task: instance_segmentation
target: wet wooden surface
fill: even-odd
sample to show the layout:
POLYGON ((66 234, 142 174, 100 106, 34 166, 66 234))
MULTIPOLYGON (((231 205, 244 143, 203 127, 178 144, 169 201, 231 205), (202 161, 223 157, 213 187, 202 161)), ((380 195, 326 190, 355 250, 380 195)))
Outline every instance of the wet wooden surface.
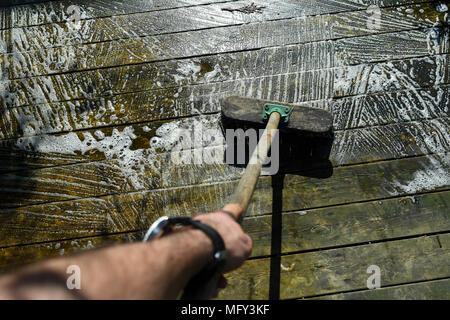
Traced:
POLYGON ((243 226, 256 242, 250 260, 240 269, 229 274, 229 285, 218 298, 228 299, 305 299, 448 299, 450 270, 450 196, 449 45, 448 8, 444 2, 420 0, 264 1, 189 0, 179 1, 95 1, 43 1, 0 8, 0 272, 6 272, 42 259, 123 242, 138 241, 148 226, 161 215, 191 215, 220 208, 235 186, 243 170, 223 163, 224 141, 220 125, 221 100, 228 95, 240 95, 318 107, 333 113, 334 140, 316 150, 325 156, 316 161, 298 160, 282 178, 282 189, 267 176, 261 177, 243 226), (377 265, 381 271, 381 290, 367 289, 368 266, 377 265), (189 147, 181 144, 176 128, 189 130, 195 143, 189 147), (175 161, 181 149, 190 157, 183 163, 175 161), (209 137, 197 142, 200 128, 211 133, 209 137), (68 7, 80 8, 79 23, 68 7))

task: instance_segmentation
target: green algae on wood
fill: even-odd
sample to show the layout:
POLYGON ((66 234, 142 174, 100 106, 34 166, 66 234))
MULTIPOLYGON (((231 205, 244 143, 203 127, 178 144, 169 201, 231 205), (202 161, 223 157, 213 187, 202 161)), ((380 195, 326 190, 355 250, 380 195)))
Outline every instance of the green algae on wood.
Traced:
POLYGON ((437 236, 427 236, 409 239, 356 246, 292 255, 282 257, 281 262, 283 266, 291 266, 291 268, 282 269, 280 276, 281 291, 279 296, 283 299, 307 297, 341 291, 359 290, 367 288, 367 280, 370 275, 366 272, 370 265, 378 265, 381 271, 381 287, 450 276, 450 272, 447 261, 450 257, 450 251, 448 245, 450 238, 449 233, 437 236), (442 246, 440 246, 437 237, 439 237, 442 246))
MULTIPOLYGON (((237 181, 217 183, 112 195, 101 197, 26 206, 0 211, 1 227, 0 247, 37 242, 98 235, 102 234, 143 230, 160 216, 194 215, 200 212, 213 212, 224 205, 224 201, 233 191, 237 181)), ((397 196, 411 196, 418 192, 447 190, 449 186, 445 181, 432 181, 429 176, 429 185, 417 185, 415 190, 409 186, 419 174, 433 170, 445 170, 447 164, 436 156, 425 156, 360 165, 335 168, 332 176, 327 179, 300 176, 294 174, 285 176, 282 202, 284 211, 294 211, 380 199, 397 196)), ((272 189, 270 177, 261 177, 248 210, 248 217, 272 213, 272 189)))
POLYGON ((446 300, 450 299, 450 279, 443 279, 441 280, 432 280, 382 288, 375 290, 366 290, 322 296, 314 299, 321 300, 446 300))

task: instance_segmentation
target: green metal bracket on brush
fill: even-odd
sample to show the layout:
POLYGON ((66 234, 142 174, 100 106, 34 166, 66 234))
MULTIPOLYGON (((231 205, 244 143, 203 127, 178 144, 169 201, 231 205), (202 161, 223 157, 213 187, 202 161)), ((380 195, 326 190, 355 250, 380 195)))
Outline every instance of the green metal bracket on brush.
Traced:
POLYGON ((289 121, 290 114, 292 109, 288 106, 273 104, 266 103, 268 104, 264 104, 263 111, 262 115, 263 121, 267 121, 272 113, 274 112, 278 112, 281 116, 280 126, 282 124, 287 124, 289 121))

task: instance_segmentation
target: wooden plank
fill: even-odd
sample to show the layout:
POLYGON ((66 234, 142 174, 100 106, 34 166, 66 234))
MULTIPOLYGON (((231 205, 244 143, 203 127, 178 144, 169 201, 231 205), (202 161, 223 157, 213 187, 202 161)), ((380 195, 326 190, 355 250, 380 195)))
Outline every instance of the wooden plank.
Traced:
MULTIPOLYGON (((0 210, 1 230, 0 246, 9 246, 28 243, 86 237, 110 233, 127 232, 145 229, 161 215, 193 215, 199 212, 211 212, 222 206, 224 199, 233 192, 236 181, 131 193, 29 206, 12 209, 0 210)), ((414 195, 419 192, 426 192, 448 190, 450 184, 448 174, 449 161, 448 157, 429 156, 388 161, 356 166, 349 166, 334 168, 333 175, 326 179, 320 178, 321 172, 314 176, 307 177, 293 174, 285 177, 282 202, 284 211, 296 211, 393 197, 414 195)), ((248 211, 248 217, 272 213, 272 190, 270 177, 261 177, 248 211)))
MULTIPOLYGON (((197 76, 189 73, 185 79, 188 84, 164 90, 140 92, 149 82, 158 87, 158 82, 154 81, 155 74, 141 69, 122 69, 117 72, 100 72, 83 74, 83 78, 78 78, 75 74, 55 76, 47 78, 32 78, 9 82, 0 101, 6 109, 17 106, 30 105, 28 108, 8 111, 2 118, 5 127, 16 118, 20 122, 22 118, 29 117, 24 123, 33 122, 34 118, 28 112, 37 112, 42 109, 42 120, 38 118, 32 126, 41 126, 37 120, 46 121, 48 117, 64 130, 73 127, 79 129, 82 124, 91 119, 91 113, 99 126, 109 125, 135 119, 134 110, 149 107, 143 114, 154 117, 159 114, 159 118, 168 118, 181 115, 190 115, 196 112, 212 112, 220 110, 220 98, 235 93, 263 98, 296 102, 335 98, 355 94, 366 94, 391 90, 407 89, 411 90, 423 87, 448 83, 448 54, 434 57, 413 59, 382 63, 289 73, 284 73, 247 79, 239 79, 192 86, 188 83, 196 82, 197 76), (393 74, 396 79, 387 79, 387 73, 393 74), (47 105, 47 102, 66 101, 62 103, 47 105), (131 81, 119 82, 121 76, 123 80, 132 77, 131 81), (130 91, 139 93, 116 96, 130 91), (54 116, 52 109, 56 107, 59 114, 54 116), (80 101, 68 101, 75 99, 84 99, 80 101), (355 83, 358 78, 365 79, 355 83), (414 70, 412 75, 409 70, 414 70)), ((197 64, 187 64, 193 70, 201 70, 202 63, 197 60, 197 64)), ((224 75, 220 72, 217 76, 220 80, 224 75)), ((214 70, 226 70, 216 66, 214 70)), ((178 79, 175 71, 172 79, 178 79)), ((29 135, 34 133, 30 131, 22 134, 29 135)), ((274 69, 267 69, 268 74, 274 69)), ((225 78, 230 72, 225 71, 225 78)))
MULTIPOLYGON (((124 150, 133 153, 134 158, 147 162, 154 158, 146 159, 142 156, 155 156, 161 152, 168 151, 170 156, 181 148, 186 149, 179 141, 180 133, 176 134, 165 131, 171 129, 185 129, 190 133, 191 140, 200 132, 193 129, 198 126, 205 130, 212 130, 215 134, 215 140, 203 138, 203 146, 207 147, 222 144, 224 140, 220 128, 220 118, 216 115, 209 115, 175 120, 164 122, 155 122, 124 126, 103 128, 99 130, 92 130, 55 135, 42 135, 1 141, 2 149, 1 155, 6 161, 2 163, 3 173, 9 169, 22 169, 101 160, 112 160, 124 150), (161 143, 165 147, 158 147, 161 143), (9 162, 14 166, 11 168, 9 162)), ((331 151, 330 159, 335 165, 339 165, 364 161, 378 160, 396 156, 401 157, 448 150, 448 116, 424 121, 416 121, 376 127, 336 131, 331 151), (360 143, 368 143, 376 146, 378 150, 372 150, 360 143)), ((116 159, 115 163, 126 165, 122 159, 116 159)), ((197 143, 194 147, 199 148, 197 143)))
MULTIPOLYGON (((214 130, 216 142, 206 139, 200 144, 196 143, 193 147, 198 148, 223 144, 222 134, 220 130, 220 117, 215 114, 168 121, 161 121, 146 123, 134 124, 75 132, 66 133, 57 135, 42 135, 1 141, 0 156, 6 161, 1 166, 3 171, 10 169, 45 167, 74 163, 104 160, 111 160, 113 164, 118 165, 118 169, 128 167, 129 171, 140 171, 140 163, 151 167, 155 167, 154 163, 160 162, 161 158, 158 154, 175 151, 183 145, 179 142, 182 131, 178 133, 174 130, 185 130, 192 134, 192 139, 198 134, 195 128, 200 125, 204 130, 214 130)), ((145 174, 151 173, 146 170, 145 174)))
MULTIPOLYGON (((112 194, 162 188, 169 188, 227 181, 239 178, 242 170, 224 163, 224 146, 189 149, 183 150, 184 163, 179 160, 181 155, 176 151, 159 154, 155 147, 145 148, 139 147, 139 139, 133 148, 134 141, 129 136, 138 133, 126 127, 121 131, 117 130, 111 141, 103 139, 98 145, 91 141, 93 149, 89 149, 70 135, 62 140, 45 141, 42 148, 62 150, 71 146, 65 144, 66 140, 79 143, 73 152, 79 153, 79 163, 73 165, 52 167, 35 171, 27 170, 2 175, 1 200, 0 208, 68 200, 112 194), (80 151, 88 150, 89 158, 103 161, 86 162, 86 157, 80 151), (197 165, 194 161, 202 161, 197 165)), ((338 166, 427 154, 445 152, 449 150, 449 134, 450 120, 446 118, 420 122, 363 129, 359 129, 337 132, 329 156, 329 162, 317 159, 312 163, 305 162, 302 169, 306 170, 322 167, 338 166)), ((298 161, 284 166, 288 170, 298 170, 298 161)), ((27 164, 17 162, 15 165, 26 169, 27 164)), ((323 150, 316 151, 327 153, 330 146, 323 146, 323 150)), ((170 139, 166 138, 163 144, 171 143, 170 139)), ((444 158, 443 163, 448 165, 448 159, 444 158)))
MULTIPOLYGON (((429 104, 437 104, 441 114, 448 114, 446 103, 448 96, 448 86, 438 87, 428 95, 418 89, 422 86, 439 85, 439 83, 448 83, 448 54, 431 58, 423 58, 372 65, 356 66, 280 75, 194 86, 186 86, 165 90, 150 91, 98 99, 29 106, 30 107, 7 109, 0 113, 0 138, 7 138, 17 136, 31 136, 43 133, 53 133, 114 125, 130 122, 139 122, 185 116, 201 113, 219 112, 222 98, 231 94, 240 94, 266 99, 290 101, 297 103, 319 99, 326 100, 332 98, 329 108, 324 102, 308 103, 314 106, 335 110, 337 130, 343 125, 339 122, 349 122, 348 116, 354 117, 348 127, 352 127, 354 122, 375 122, 386 123, 377 119, 386 116, 407 119, 411 119, 410 111, 421 114, 426 118, 435 113, 429 104), (336 100, 339 96, 354 94, 367 94, 402 88, 409 89, 409 93, 398 102, 389 100, 396 94, 385 94, 386 98, 373 97, 382 101, 374 101, 380 110, 374 109, 372 102, 359 100, 371 97, 356 97, 349 113, 346 112, 351 98, 336 100), (418 109, 404 104, 407 99, 419 103, 418 109), (395 75, 397 81, 387 81, 388 72, 395 75), (411 76, 405 68, 417 73, 411 76), (366 80, 353 82, 360 77, 366 80), (347 105, 341 107, 342 102, 347 105)), ((34 99, 34 95, 25 90, 20 93, 21 97, 9 97, 3 101, 6 105, 25 102, 30 98, 34 99)), ((50 100, 66 100, 68 92, 59 91, 63 96, 57 97, 56 91, 45 92, 38 89, 41 95, 50 100)), ((83 88, 67 86, 67 90, 72 90, 77 95, 83 88)), ((104 83, 103 75, 97 75, 97 84, 104 83)))
MULTIPOLYGON (((143 122, 189 116, 196 112, 205 113, 220 112, 222 97, 234 93, 265 96, 269 98, 280 98, 279 90, 275 89, 268 92, 248 92, 249 88, 262 88, 269 83, 276 88, 278 76, 270 78, 251 81, 245 86, 239 86, 237 81, 231 88, 224 85, 208 85, 193 87, 184 87, 122 95, 92 100, 73 101, 5 109, 0 114, 0 139, 7 139, 52 133, 65 132, 129 123, 143 122)), ((322 100, 302 103, 303 105, 314 106, 331 111, 334 117, 334 129, 339 130, 394 123, 400 121, 409 121, 431 119, 448 115, 449 95, 449 85, 440 85, 433 88, 405 90, 322 100)), ((291 93, 287 100, 299 98, 292 95, 291 85, 287 85, 283 93, 291 93)))
MULTIPOLYGON (((125 1, 117 0, 108 1, 108 5, 101 1, 71 0, 73 1, 53 1, 45 3, 6 9, 1 9, 0 14, 3 18, 1 21, 0 28, 23 27, 33 25, 37 25, 66 22, 71 15, 67 12, 70 5, 76 5, 80 7, 81 21, 119 15, 127 15, 135 13, 148 12, 216 3, 223 3, 223 9, 244 9, 249 6, 248 2, 242 1, 207 0, 148 0, 150 1, 130 0, 125 1)), ((299 7, 303 8, 299 15, 317 15, 326 12, 338 12, 344 10, 365 10, 369 5, 374 4, 379 6, 406 5, 414 3, 418 4, 426 2, 421 0, 381 1, 359 1, 349 0, 337 2, 331 1, 321 1, 319 4, 313 1, 303 0, 298 1, 286 0, 277 7, 262 0, 253 1, 255 6, 267 10, 259 10, 254 15, 241 12, 234 12, 235 18, 243 20, 247 22, 257 20, 271 11, 275 11, 279 15, 285 15, 287 12, 292 11, 299 7), (266 9, 270 7, 270 11, 266 9)))
MULTIPOLYGON (((64 75, 42 78, 33 78, 5 83, 5 93, 2 97, 2 102, 5 108, 16 106, 80 99, 104 97, 125 93, 153 89, 157 89, 162 86, 167 87, 176 86, 179 92, 172 93, 166 98, 172 101, 181 93, 184 97, 193 99, 190 90, 196 89, 196 95, 209 90, 218 90, 219 84, 211 84, 203 89, 202 87, 186 88, 178 88, 179 84, 187 85, 201 83, 205 80, 209 82, 244 79, 244 83, 236 81, 235 88, 244 87, 247 82, 256 93, 263 91, 261 84, 262 80, 273 82, 274 90, 280 80, 289 81, 286 85, 302 85, 305 89, 292 91, 291 96, 297 101, 315 100, 332 96, 330 92, 333 82, 341 86, 354 87, 351 82, 355 76, 367 77, 368 81, 363 83, 365 87, 380 86, 374 79, 375 75, 385 81, 387 71, 393 72, 400 82, 396 86, 405 88, 430 85, 430 79, 432 84, 444 83, 448 77, 448 55, 378 64, 377 66, 372 64, 350 67, 335 68, 306 72, 297 71, 299 65, 308 65, 309 60, 298 64, 299 55, 280 49, 264 51, 260 58, 264 60, 266 54, 286 54, 294 57, 282 62, 294 67, 283 67, 280 61, 273 57, 266 68, 259 69, 250 62, 252 58, 257 60, 260 55, 254 54, 234 56, 235 62, 231 66, 227 63, 233 56, 229 56, 223 64, 213 66, 216 61, 202 60, 170 63, 166 66, 158 64, 148 70, 147 65, 77 74, 64 75), (410 75, 405 71, 405 67, 416 67, 421 76, 425 77, 424 81, 414 78, 417 74, 410 75), (317 90, 309 90, 314 86, 318 86, 317 90), (271 78, 263 77, 268 74, 271 78), (316 81, 321 78, 322 83, 316 81), (334 77, 333 81, 328 77, 334 77)), ((325 59, 330 46, 315 47, 320 52, 324 53, 325 59)), ((225 82, 219 85, 230 87, 234 82, 225 82)), ((308 50, 301 52, 302 56, 314 49, 313 45, 308 50)), ((150 96, 152 102, 157 99, 150 96)), ((161 91, 154 94, 163 94, 161 91)), ((281 94, 287 95, 285 91, 281 94)), ((392 85, 393 81, 388 82, 392 85)))
POLYGON ((371 15, 365 10, 348 12, 349 6, 338 5, 335 1, 331 7, 319 6, 311 2, 306 2, 306 6, 291 2, 266 2, 262 5, 255 4, 256 7, 264 7, 256 14, 240 14, 223 10, 228 5, 236 8, 245 6, 245 1, 240 1, 229 4, 215 3, 205 5, 184 7, 170 10, 149 12, 86 20, 82 19, 75 29, 65 21, 61 23, 9 29, 0 33, 0 41, 7 41, 6 45, 0 49, 0 53, 35 51, 46 48, 85 44, 148 36, 213 28, 224 26, 239 25, 245 23, 296 18, 300 17, 304 18, 312 14, 315 16, 332 13, 333 25, 331 29, 336 36, 347 36, 368 34, 375 29, 379 32, 388 32, 405 30, 417 28, 418 24, 422 27, 432 27, 437 15, 441 21, 444 15, 436 11, 435 5, 427 3, 383 8, 384 2, 373 3, 380 6, 380 14, 383 18, 376 27, 369 30, 366 24, 371 15))
MULTIPOLYGON (((52 48, 42 47, 27 52, 16 52, 0 55, 0 61, 9 79, 14 79, 32 76, 55 74, 134 64, 138 64, 164 60, 192 57, 287 45, 340 39, 340 35, 335 33, 331 27, 336 23, 329 23, 333 16, 315 16, 310 18, 279 20, 233 26, 151 36, 123 39, 114 41, 98 42, 82 45, 76 45, 52 48)), ((408 37, 402 41, 413 40, 417 48, 435 53, 440 52, 440 47, 448 48, 446 41, 448 34, 445 30, 437 33, 440 36, 433 40, 431 37, 408 37)), ((380 33, 379 29, 372 30, 367 28, 367 14, 364 10, 360 12, 365 16, 352 21, 359 21, 363 24, 358 28, 366 31, 361 34, 360 30, 351 32, 356 28, 350 29, 345 36, 350 37, 380 33)), ((405 52, 403 46, 390 42, 391 48, 384 46, 385 57, 396 49, 405 52)), ((433 9, 429 21, 445 21, 442 14, 433 9)), ((379 41, 373 40, 365 45, 380 48, 379 41)), ((429 28, 414 31, 429 34, 433 31, 429 28)), ((348 41, 347 47, 357 48, 353 41, 348 41)), ((388 37, 383 41, 389 41, 397 36, 388 37)), ((10 33, 6 33, 5 37, 13 37, 10 33)), ((12 40, 5 39, 3 43, 8 43, 12 40)))
POLYGON ((161 209, 153 207, 156 203, 151 195, 129 195, 120 197, 114 196, 104 199, 91 199, 76 203, 62 202, 47 206, 48 212, 33 211, 38 207, 30 207, 31 211, 26 212, 12 211, 0 214, 3 229, 8 231, 3 235, 4 239, 3 246, 34 243, 103 235, 114 233, 140 231, 146 229, 154 219, 156 212, 161 209), (32 217, 40 216, 37 220, 32 217), (33 219, 35 223, 29 224, 33 219))
MULTIPOLYGON (((305 211, 283 213, 282 247, 282 253, 286 253, 303 250, 314 250, 358 243, 391 239, 422 234, 447 231, 450 225, 450 221, 444 210, 448 207, 449 191, 373 201, 368 202, 334 206, 330 208, 322 208, 305 211)), ((92 248, 102 247, 111 242, 115 244, 120 243, 123 236, 132 236, 131 240, 138 241, 142 239, 143 233, 138 232, 114 236, 91 237, 71 240, 63 240, 38 244, 16 246, 0 249, 3 258, 0 265, 0 272, 20 264, 31 263, 46 258, 71 253, 81 248, 92 248)), ((271 252, 271 216, 258 216, 244 219, 242 227, 252 237, 254 245, 251 257, 269 256, 271 252)))
MULTIPOLYGON (((129 126, 122 129, 112 129, 112 139, 107 138, 96 140, 94 132, 82 142, 76 134, 68 134, 52 140, 41 136, 39 140, 24 141, 22 145, 35 147, 45 158, 47 153, 55 152, 73 154, 79 154, 79 163, 73 165, 45 168, 38 170, 22 170, 16 173, 2 174, 2 180, 0 208, 6 208, 34 204, 101 196, 112 194, 162 188, 168 188, 227 181, 239 178, 242 171, 225 163, 224 156, 224 148, 221 141, 216 141, 220 145, 193 149, 189 145, 182 155, 177 152, 181 145, 168 153, 160 153, 154 145, 149 147, 141 141, 149 141, 158 136, 145 131, 146 126, 139 125, 136 130, 129 126), (181 156, 185 157, 184 163, 179 160, 181 156), (86 162, 93 159, 102 161, 86 162)), ((307 170, 319 166, 336 166, 444 152, 449 150, 450 118, 416 122, 363 129, 358 129, 336 132, 333 146, 321 146, 317 152, 329 153, 329 162, 316 159, 316 163, 303 165, 302 169, 307 170)), ((212 128, 221 136, 220 128, 213 126, 207 127, 204 122, 186 121, 185 125, 175 128, 187 128, 193 142, 197 133, 192 127, 203 125, 203 129, 212 128)), ((181 138, 172 133, 167 137, 160 138, 165 146, 181 138)), ((287 164, 284 168, 298 169, 298 161, 291 165, 287 164)), ((26 169, 28 164, 18 163, 14 164, 26 169)), ((12 160, 7 151, 4 156, 12 160)), ((175 127, 165 126, 169 129, 175 127)))
POLYGON ((84 20, 93 19, 115 15, 123 15, 149 11, 155 11, 173 8, 199 5, 217 2, 228 2, 223 0, 150 0, 146 1, 138 0, 111 0, 106 3, 100 0, 86 1, 88 0, 72 0, 68 1, 64 0, 56 1, 36 1, 30 0, 29 2, 36 2, 32 4, 7 8, 0 8, 0 16, 2 17, 0 27, 1 29, 23 27, 37 25, 66 22, 72 16, 73 12, 69 10, 70 5, 74 5, 80 7, 80 20, 84 20))
MULTIPOLYGON (((450 219, 446 210, 449 206, 450 196, 449 191, 393 198, 314 209, 283 213, 282 220, 282 231, 281 250, 283 254, 301 251, 320 250, 360 243, 365 243, 433 233, 450 231, 450 219)), ((271 255, 271 224, 272 216, 268 216, 257 216, 244 219, 243 228, 252 238, 254 242, 252 258, 271 255)))
MULTIPOLYGON (((268 291, 268 281, 269 259, 248 260, 242 268, 228 275, 229 287, 223 291, 219 297, 224 299, 231 298, 248 299, 263 298, 267 297, 268 291)), ((100 238, 79 239, 72 241, 72 240, 55 243, 33 245, 29 246, 0 249, 5 255, 6 259, 6 263, 2 263, 2 272, 13 269, 17 266, 22 264, 36 261, 36 254, 38 254, 37 260, 46 257, 55 256, 59 254, 66 254, 77 250, 77 248, 86 249, 98 246, 96 240, 102 242, 104 238, 100 238), (21 261, 15 260, 20 256, 21 261)), ((359 293, 344 294, 345 297, 354 299, 363 298, 368 298, 376 296, 386 290, 393 290, 390 288, 383 288, 378 291, 366 291, 359 293)), ((419 255, 423 255, 427 258, 435 260, 436 256, 432 251, 436 251, 433 243, 437 244, 434 236, 431 244, 432 250, 429 250, 429 242, 424 254, 419 250, 419 255)), ((133 234, 131 240, 129 235, 120 235, 119 237, 115 236, 109 236, 108 239, 114 239, 114 243, 122 242, 123 237, 125 242, 132 241, 136 239, 133 234), (116 238, 122 237, 119 241, 116 238)), ((315 273, 311 279, 317 278, 318 269, 316 264, 308 262, 303 264, 309 266, 315 273)), ((342 268, 342 254, 334 252, 330 255, 335 260, 339 259, 341 264, 334 268, 342 268)), ((386 297, 385 294, 389 296, 399 298, 399 292, 395 289, 396 294, 391 296, 389 293, 383 293, 383 295, 377 297, 386 297)), ((432 261, 429 272, 433 270, 434 265, 442 270, 442 266, 432 261)), ((439 242, 445 244, 449 241, 441 236, 439 242)), ((390 248, 394 247, 391 245, 387 254, 389 255, 391 251, 398 252, 402 252, 402 249, 395 251, 390 248)), ((415 272, 419 277, 424 275, 420 274, 421 269, 415 272)), ((342 298, 342 295, 331 296, 330 298, 342 298)), ((386 273, 394 273, 392 266, 386 273)), ((408 248, 414 248, 416 244, 412 245, 408 245, 408 248)), ((352 257, 357 257, 360 255, 353 253, 352 257)), ((335 249, 331 251, 344 250, 349 248, 343 249, 335 249)), ((328 251, 323 251, 319 253, 323 255, 328 251)), ((434 291, 436 294, 443 293, 440 291, 434 291)), ((425 257, 418 256, 419 260, 425 257)), ((417 245, 423 244, 421 240, 417 245)), ((324 270, 323 273, 325 273, 330 270, 324 270)), ((349 255, 348 251, 343 253, 349 255)), ((362 251, 358 249, 358 254, 362 251)), ((378 252, 382 250, 372 250, 378 252)), ((404 289, 399 291, 404 293, 404 289)), ((311 286, 309 283, 305 286, 311 286)), ((441 294, 436 297, 442 297, 441 294)), ((427 273, 427 277, 431 274, 427 273)), ((385 257, 384 261, 388 260, 385 257)), ((307 260, 302 258, 302 261, 307 260)), ((424 238, 418 238, 422 240, 424 238)), ((411 241, 411 239, 405 241, 411 241)), ((448 247, 446 251, 448 252, 448 247)), ((366 261, 361 262, 365 263, 366 261)))
POLYGON ((270 280, 269 275, 270 263, 270 259, 264 258, 265 259, 247 260, 239 269, 227 274, 226 273, 227 284, 227 288, 220 291, 217 300, 259 300, 263 299, 265 300, 269 299, 269 286, 270 280))
POLYGON ((450 299, 450 279, 443 279, 441 280, 428 281, 410 284, 382 288, 375 290, 367 290, 330 295, 326 295, 315 299, 324 300, 446 300, 450 299))
POLYGON ((449 134, 448 125, 450 125, 450 118, 446 117, 447 118, 430 120, 422 122, 414 122, 351 130, 340 131, 335 134, 335 141, 330 152, 330 159, 334 165, 341 165, 373 161, 384 159, 401 158, 408 156, 438 152, 445 152, 449 150, 449 134))
MULTIPOLYGON (((450 217, 448 211, 450 204, 450 191, 431 193, 373 201, 294 212, 284 213, 282 217, 282 252, 284 253, 342 246, 357 243, 369 243, 375 241, 439 232, 445 232, 450 230, 450 217)), ((269 219, 262 216, 260 219, 269 219)))
MULTIPOLYGON (((399 285, 404 283, 422 281, 442 277, 448 277, 450 273, 447 261, 450 257, 449 243, 450 234, 439 235, 439 243, 436 236, 423 237, 327 250, 293 255, 283 256, 281 262, 280 299, 300 298, 324 294, 331 294, 335 292, 366 289, 367 279, 371 274, 365 273, 370 265, 379 265, 381 272, 381 287, 399 285)), ((268 298, 268 289, 270 259, 255 259, 247 262, 244 269, 231 272, 228 276, 229 286, 220 293, 219 298, 228 299, 248 299, 251 292, 258 292, 259 297, 268 298), (242 292, 240 288, 246 288, 242 292)))
MULTIPOLYGON (((144 36, 203 29, 231 24, 233 25, 243 23, 242 19, 234 18, 232 13, 221 10, 223 3, 203 6, 189 6, 176 9, 162 11, 153 11, 128 15, 114 15, 106 18, 88 19, 81 19, 74 22, 75 17, 68 16, 67 20, 61 23, 40 25, 31 27, 21 27, 4 30, 1 34, 0 41, 7 41, 1 53, 10 52, 22 52, 39 50, 45 47, 56 47, 77 45, 139 37, 144 36), (34 37, 39 37, 39 40, 34 37)), ((65 5, 63 13, 65 14, 70 5, 65 5)))
POLYGON ((366 272, 369 266, 376 265, 381 269, 381 286, 400 284, 450 276, 448 261, 450 257, 450 233, 435 236, 423 237, 358 246, 285 256, 281 258, 282 268, 280 283, 280 298, 284 299, 305 297, 336 292, 336 291, 359 290, 367 288, 367 280, 370 275, 366 272))
POLYGON ((43 2, 47 2, 51 0, 5 0, 0 4, 0 8, 3 7, 5 7, 17 5, 24 5, 36 3, 43 2))
MULTIPOLYGON (((419 42, 408 40, 404 33, 399 32, 396 36, 403 45, 404 50, 394 50, 384 49, 389 45, 382 40, 391 40, 385 36, 370 36, 378 40, 379 45, 372 57, 362 50, 342 47, 337 50, 335 42, 327 42, 290 46, 286 48, 272 48, 254 52, 245 52, 183 60, 170 61, 154 64, 148 64, 65 74, 0 82, 2 86, 0 97, 1 105, 6 108, 80 99, 108 98, 114 95, 175 87, 180 91, 185 91, 179 86, 226 81, 221 86, 230 86, 229 81, 242 79, 246 82, 252 82, 261 92, 260 84, 264 76, 278 76, 291 82, 303 81, 301 89, 292 90, 292 98, 301 101, 331 97, 330 91, 333 84, 354 88, 352 75, 367 77, 366 74, 373 75, 383 80, 377 83, 372 76, 367 79, 372 83, 362 82, 360 86, 361 92, 368 86, 395 85, 394 79, 398 80, 397 89, 424 86, 429 78, 439 76, 432 84, 444 83, 448 77, 448 55, 442 55, 426 58, 410 59, 402 62, 396 61, 379 64, 365 64, 358 66, 333 68, 353 60, 372 62, 380 61, 373 57, 385 57, 390 54, 390 59, 400 59, 410 56, 429 55, 425 32, 421 31, 408 31, 409 37, 417 38, 419 42), (393 73, 395 78, 385 82, 387 72, 393 73), (416 66, 417 71, 409 76, 408 68, 416 66), (423 84, 418 76, 425 77, 423 84), (339 52, 348 52, 340 56, 339 52), (310 87, 319 87, 311 91, 310 87)), ((443 40, 436 50, 448 52, 443 40)), ((168 97, 169 101, 174 101, 180 92, 175 92, 168 97)), ((236 87, 245 86, 241 82, 237 82, 236 87)), ((220 84, 210 84, 212 89, 220 84)))
POLYGON ((0 261, 0 273, 12 272, 21 266, 40 261, 44 259, 57 257, 77 253, 85 250, 89 250, 116 244, 133 242, 141 240, 143 236, 141 232, 113 235, 107 235, 103 236, 77 239, 66 240, 57 242, 42 243, 30 245, 5 248, 0 248, 0 254, 2 258, 0 261))
POLYGON ((334 84, 333 97, 338 97, 384 91, 397 90, 402 88, 409 89, 417 88, 420 86, 435 85, 448 82, 450 67, 447 54, 434 57, 418 58, 388 62, 384 63, 360 65, 339 69, 334 73, 334 84), (435 75, 431 75, 430 69, 435 70, 435 75))
POLYGON ((326 108, 332 111, 334 117, 333 126, 336 131, 354 128, 359 128, 371 126, 384 125, 392 123, 431 119, 441 117, 449 116, 450 95, 449 86, 445 85, 425 89, 400 91, 384 92, 373 94, 333 99, 326 108))

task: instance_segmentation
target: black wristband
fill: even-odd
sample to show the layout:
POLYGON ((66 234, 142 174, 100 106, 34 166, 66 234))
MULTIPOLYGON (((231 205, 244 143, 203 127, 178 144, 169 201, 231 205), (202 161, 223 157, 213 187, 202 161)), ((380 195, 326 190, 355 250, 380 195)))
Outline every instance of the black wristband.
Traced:
MULTIPOLYGON (((202 292, 206 284, 214 279, 217 274, 221 274, 225 266, 227 255, 225 246, 223 240, 216 230, 209 226, 197 220, 192 220, 192 226, 205 232, 209 236, 213 243, 214 247, 214 261, 208 264, 196 275, 190 280, 184 289, 181 298, 183 300, 195 300, 199 299, 198 294, 202 292)), ((215 282, 214 287, 218 284, 215 282)))
POLYGON ((219 233, 215 229, 208 225, 203 223, 198 220, 194 220, 189 217, 170 217, 165 216, 160 218, 150 227, 145 236, 143 241, 152 240, 179 225, 187 226, 191 226, 202 231, 211 239, 213 246, 213 261, 209 263, 196 275, 190 280, 184 289, 182 299, 197 299, 197 294, 202 291, 205 285, 214 279, 215 279, 215 275, 221 274, 225 266, 227 255, 226 248, 223 240, 219 233))
POLYGON ((202 230, 211 240, 213 244, 213 254, 214 260, 220 261, 226 259, 226 248, 223 240, 219 233, 213 228, 209 225, 205 224, 198 220, 191 220, 192 226, 197 229, 202 230))
POLYGON ((189 217, 162 217, 155 222, 148 231, 144 241, 155 239, 157 236, 162 235, 169 230, 178 225, 191 226, 196 229, 203 231, 211 240, 213 245, 213 265, 226 261, 226 248, 223 240, 219 233, 215 229, 208 225, 203 223, 198 220, 194 220, 189 217))

